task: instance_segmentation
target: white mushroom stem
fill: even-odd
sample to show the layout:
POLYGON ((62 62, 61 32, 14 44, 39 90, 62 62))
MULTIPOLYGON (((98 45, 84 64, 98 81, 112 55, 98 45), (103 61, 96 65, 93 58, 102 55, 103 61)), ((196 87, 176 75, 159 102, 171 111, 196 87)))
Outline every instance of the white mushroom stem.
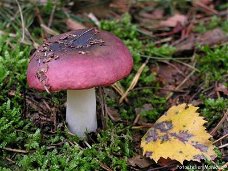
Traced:
POLYGON ((69 130, 73 133, 80 137, 84 136, 86 132, 92 132, 96 131, 97 127, 96 107, 96 103, 95 88, 91 88, 93 89, 81 90, 67 90, 67 100, 66 117, 66 121, 68 125, 69 130))

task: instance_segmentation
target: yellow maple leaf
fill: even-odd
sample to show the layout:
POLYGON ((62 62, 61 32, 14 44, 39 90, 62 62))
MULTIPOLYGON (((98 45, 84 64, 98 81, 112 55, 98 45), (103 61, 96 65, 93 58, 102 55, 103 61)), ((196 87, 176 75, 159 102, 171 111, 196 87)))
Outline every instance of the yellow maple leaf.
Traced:
POLYGON ((161 157, 176 160, 183 164, 183 160, 189 160, 200 161, 201 159, 205 159, 212 160, 216 157, 216 153, 214 151, 214 147, 209 139, 211 135, 207 133, 203 125, 206 121, 198 115, 200 114, 195 111, 199 108, 191 105, 182 104, 180 105, 171 107, 166 113, 157 120, 153 127, 149 129, 142 139, 141 146, 143 149, 143 154, 157 162, 161 157))

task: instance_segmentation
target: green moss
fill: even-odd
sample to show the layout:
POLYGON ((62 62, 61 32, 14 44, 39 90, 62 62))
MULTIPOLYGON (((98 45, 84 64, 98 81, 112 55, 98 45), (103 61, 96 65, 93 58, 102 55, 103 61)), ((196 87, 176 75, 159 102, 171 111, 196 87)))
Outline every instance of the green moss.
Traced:
POLYGON ((217 81, 223 81, 223 78, 225 74, 226 76, 228 69, 228 46, 224 45, 225 46, 219 46, 215 48, 212 49, 206 46, 201 48, 201 50, 205 53, 202 55, 198 56, 198 64, 197 66, 200 71, 201 76, 207 86, 211 85, 212 82, 217 81))
POLYGON ((204 33, 210 30, 212 30, 216 28, 221 28, 223 31, 228 32, 227 26, 227 22, 225 19, 225 21, 220 18, 221 17, 216 16, 212 16, 210 20, 209 22, 208 20, 208 23, 203 22, 199 22, 199 24, 198 24, 194 27, 193 31, 199 33, 204 33))
POLYGON ((224 21, 222 24, 222 28, 224 32, 228 33, 228 20, 224 21))
POLYGON ((201 98, 204 100, 204 104, 205 106, 201 113, 205 117, 208 122, 208 126, 212 126, 211 125, 218 122, 223 116, 225 111, 228 107, 228 99, 221 98, 215 99, 208 99, 204 97, 201 98))
MULTIPOLYGON (((125 156, 130 157, 132 154, 131 145, 131 136, 129 132, 129 128, 127 128, 122 125, 115 125, 115 127, 111 124, 109 124, 109 128, 98 135, 97 143, 93 144, 89 147, 83 148, 79 146, 78 141, 71 141, 70 145, 68 140, 64 138, 65 143, 59 147, 48 149, 48 144, 42 146, 36 149, 36 151, 31 153, 27 155, 17 156, 19 161, 18 166, 19 168, 23 168, 25 170, 35 169, 48 170, 96 170, 100 170, 100 163, 103 163, 114 169, 121 170, 127 170, 126 158, 120 156, 125 156)), ((55 136, 50 138, 55 139, 55 136)), ((63 131, 61 134, 64 135, 63 131)))

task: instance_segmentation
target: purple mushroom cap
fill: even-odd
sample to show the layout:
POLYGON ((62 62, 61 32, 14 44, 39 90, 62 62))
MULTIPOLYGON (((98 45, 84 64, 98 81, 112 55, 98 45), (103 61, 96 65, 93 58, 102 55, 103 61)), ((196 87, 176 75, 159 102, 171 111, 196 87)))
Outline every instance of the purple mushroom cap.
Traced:
POLYGON ((127 76, 130 72, 133 65, 133 61, 130 52, 120 39, 112 34, 105 31, 99 31, 94 28, 89 29, 82 29, 69 32, 55 36, 47 40, 35 51, 30 60, 27 72, 27 80, 30 87, 40 90, 48 89, 50 91, 70 90, 79 89, 86 89, 98 86, 107 86, 127 76))

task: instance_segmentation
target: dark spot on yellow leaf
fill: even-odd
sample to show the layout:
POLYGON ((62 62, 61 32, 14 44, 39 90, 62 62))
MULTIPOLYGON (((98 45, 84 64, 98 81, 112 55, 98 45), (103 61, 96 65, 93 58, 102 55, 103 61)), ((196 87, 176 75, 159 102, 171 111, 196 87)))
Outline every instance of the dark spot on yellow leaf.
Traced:
POLYGON ((158 132, 157 134, 156 129, 152 128, 152 129, 148 131, 146 136, 147 136, 145 139, 148 144, 150 141, 156 141, 158 138, 158 132))
POLYGON ((162 132, 166 132, 171 129, 173 128, 173 126, 172 121, 165 121, 155 124, 155 128, 160 130, 162 132))
POLYGON ((188 141, 193 135, 187 132, 189 131, 186 130, 184 131, 179 131, 179 133, 171 133, 171 135, 175 137, 179 140, 184 143, 188 141))
POLYGON ((162 143, 168 141, 170 139, 168 135, 169 134, 166 134, 160 137, 160 138, 162 142, 162 143))
POLYGON ((183 151, 179 151, 179 153, 183 153, 183 151))
POLYGON ((148 150, 145 154, 146 157, 148 157, 152 156, 153 152, 149 151, 148 150))
POLYGON ((200 161, 201 160, 206 158, 202 155, 196 155, 192 157, 194 158, 193 159, 200 161))
POLYGON ((198 149, 202 152, 207 152, 208 148, 208 147, 204 145, 197 142, 194 142, 196 143, 192 145, 197 149, 198 149))

